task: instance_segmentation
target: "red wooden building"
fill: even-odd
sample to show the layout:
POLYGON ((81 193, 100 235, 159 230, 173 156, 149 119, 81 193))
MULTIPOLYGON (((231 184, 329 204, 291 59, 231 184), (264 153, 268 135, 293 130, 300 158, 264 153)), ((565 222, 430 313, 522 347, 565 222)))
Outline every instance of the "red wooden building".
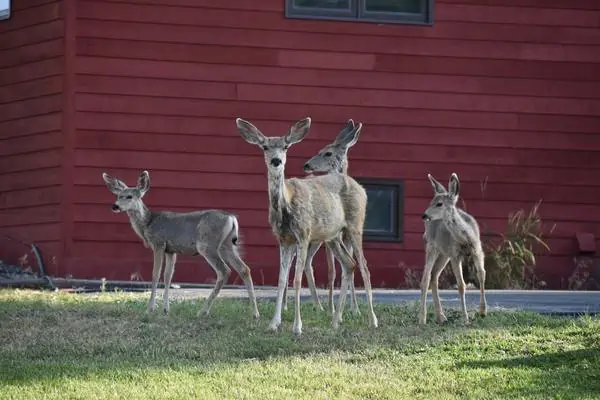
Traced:
MULTIPOLYGON (((600 235, 600 3, 595 0, 181 0, 12 0, 10 17, 0 22, 0 233, 41 245, 51 274, 87 278, 129 279, 134 272, 150 280, 151 253, 138 241, 124 214, 114 215, 109 208, 115 198, 102 183, 101 172, 106 171, 133 185, 140 170, 149 169, 153 185, 145 200, 151 208, 181 210, 221 207, 239 214, 247 258, 257 284, 275 284, 279 253, 267 222, 267 171, 260 150, 245 143, 235 130, 235 116, 254 122, 267 133, 281 135, 293 122, 307 115, 314 119, 309 138, 289 151, 288 176, 302 175, 302 163, 335 136, 348 117, 365 123, 359 143, 350 152, 350 172, 354 177, 399 182, 398 191, 382 191, 384 199, 376 212, 398 210, 397 233, 364 243, 375 286, 399 286, 405 278, 401 265, 421 269, 424 260, 421 213, 432 196, 426 173, 430 172, 445 183, 452 171, 458 172, 467 207, 487 229, 502 230, 509 212, 530 207, 542 197, 542 217, 558 226, 549 241, 553 253, 538 260, 542 277, 555 289, 570 274, 577 249, 576 232, 600 235)), ((204 282, 215 276, 202 259, 180 258, 175 281, 204 282)), ((0 242, 0 258, 13 261, 24 251, 3 238, 0 242)), ((325 283, 324 257, 316 257, 318 283, 325 283)))

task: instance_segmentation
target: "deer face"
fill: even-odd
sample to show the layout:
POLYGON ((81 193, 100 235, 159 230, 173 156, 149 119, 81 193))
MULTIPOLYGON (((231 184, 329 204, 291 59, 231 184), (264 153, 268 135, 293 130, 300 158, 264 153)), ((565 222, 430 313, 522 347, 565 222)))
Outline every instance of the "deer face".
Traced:
POLYGON ((143 171, 138 178, 138 182, 135 187, 131 188, 121 181, 120 180, 105 173, 102 174, 103 179, 111 192, 116 195, 116 200, 111 207, 112 211, 116 213, 124 211, 139 210, 143 207, 142 198, 145 195, 149 188, 150 182, 149 174, 147 171, 143 171))
POLYGON ((279 173, 283 171, 285 166, 287 150, 292 145, 301 141, 309 132, 311 121, 309 116, 293 125, 287 135, 279 137, 266 137, 251 123, 240 118, 236 118, 236 124, 242 138, 251 144, 259 146, 263 151, 268 171, 279 173))
POLYGON ((442 184, 437 181, 433 176, 429 175, 428 176, 434 191, 434 195, 428 207, 422 215, 422 220, 429 221, 443 219, 445 214, 456 207, 456 203, 458 199, 459 187, 459 183, 457 175, 454 172, 451 176, 449 183, 449 190, 447 191, 442 184))
POLYGON ((329 173, 334 172, 343 172, 344 168, 347 164, 347 153, 349 148, 357 142, 363 124, 354 125, 354 120, 350 119, 338 135, 334 142, 325 146, 303 166, 306 173, 319 172, 329 173))

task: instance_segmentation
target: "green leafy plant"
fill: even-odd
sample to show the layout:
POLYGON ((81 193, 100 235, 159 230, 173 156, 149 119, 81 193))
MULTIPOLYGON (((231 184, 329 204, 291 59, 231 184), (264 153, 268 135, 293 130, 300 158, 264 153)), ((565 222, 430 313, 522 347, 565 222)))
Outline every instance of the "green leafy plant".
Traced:
POLYGON ((545 286, 545 282, 539 280, 535 272, 536 262, 536 252, 545 251, 550 252, 550 249, 544 238, 553 232, 555 224, 548 230, 544 229, 543 222, 539 214, 540 200, 527 212, 523 209, 509 214, 506 232, 484 242, 486 274, 486 287, 492 289, 504 289, 508 288, 531 289, 545 286))

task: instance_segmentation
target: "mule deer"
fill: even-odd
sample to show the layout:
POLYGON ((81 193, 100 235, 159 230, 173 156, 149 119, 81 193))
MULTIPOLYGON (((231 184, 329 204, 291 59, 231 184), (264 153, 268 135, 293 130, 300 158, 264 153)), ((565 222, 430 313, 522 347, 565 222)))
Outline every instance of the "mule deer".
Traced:
MULTIPOLYGON (((287 151, 290 146, 303 140, 309 131, 312 120, 308 117, 297 122, 293 125, 287 135, 279 137, 265 137, 254 125, 240 118, 236 118, 236 125, 243 139, 249 143, 259 146, 263 151, 268 173, 269 201, 269 221, 280 246, 280 269, 275 314, 269 326, 273 330, 277 330, 281 323, 282 304, 292 258, 296 252, 295 275, 294 279, 295 299, 294 334, 301 335, 302 325, 300 310, 300 291, 302 275, 306 266, 309 249, 324 242, 342 263, 342 280, 340 296, 337 309, 332 322, 334 329, 339 326, 345 303, 346 292, 355 263, 340 239, 340 234, 348 235, 351 245, 359 255, 358 261, 366 288, 370 311, 370 325, 376 327, 377 319, 372 308, 372 299, 369 275, 362 252, 356 250, 362 249, 362 238, 358 229, 364 221, 366 199, 366 191, 352 179, 340 174, 330 174, 302 179, 295 178, 285 179, 284 172, 287 151), (346 200, 356 193, 362 193, 365 202, 355 203, 346 200)), ((314 278, 310 272, 306 277, 314 288, 314 278)))
POLYGON ((449 260, 456 279, 461 301, 461 308, 464 320, 468 323, 468 316, 466 308, 465 291, 466 284, 463 277, 462 264, 467 257, 472 257, 477 273, 480 289, 480 313, 485 316, 487 309, 485 294, 485 282, 484 255, 480 238, 480 230, 475 218, 456 206, 459 194, 459 182, 457 174, 452 172, 447 190, 432 176, 427 174, 434 191, 434 196, 422 217, 425 222, 426 261, 421 283, 421 295, 419 315, 419 324, 425 324, 427 311, 426 298, 430 283, 432 280, 432 295, 434 308, 438 322, 442 323, 447 320, 442 309, 438 289, 439 277, 449 260))
MULTIPOLYGON (((304 171, 311 174, 315 172, 334 173, 347 175, 348 167, 348 152, 349 148, 355 145, 358 140, 362 126, 362 124, 355 125, 353 120, 349 119, 334 141, 324 147, 304 165, 304 171)), ((328 276, 328 283, 329 289, 328 296, 329 306, 333 314, 335 310, 333 300, 333 288, 336 274, 334 254, 326 247, 327 254, 328 276)), ((360 314, 355 292, 354 279, 354 272, 352 272, 350 288, 351 292, 353 311, 358 314, 360 314)), ((353 255, 353 249, 347 237, 343 237, 343 241, 350 254, 353 255)), ((308 254, 307 268, 313 269, 312 264, 313 254, 308 254)), ((362 201, 363 197, 359 196, 349 201, 359 202, 362 201)), ((316 252, 320 248, 321 244, 314 251, 316 252)), ((362 236, 362 227, 360 227, 361 234, 362 236)))
POLYGON ((103 173, 102 177, 110 191, 118 197, 112 207, 114 213, 125 211, 135 232, 142 240, 145 246, 152 249, 154 257, 151 294, 148 306, 148 312, 156 310, 156 291, 162 267, 163 259, 165 260, 163 304, 165 314, 169 312, 169 289, 174 272, 177 254, 196 255, 201 254, 216 272, 217 276, 216 284, 206 301, 203 308, 198 314, 208 315, 213 301, 231 274, 230 266, 236 270, 247 286, 250 304, 254 318, 258 320, 259 316, 250 270, 240 257, 238 251, 239 227, 237 219, 233 214, 219 210, 210 210, 182 213, 166 211, 152 212, 141 200, 150 188, 150 177, 148 171, 143 171, 138 178, 137 185, 131 188, 116 178, 103 173))

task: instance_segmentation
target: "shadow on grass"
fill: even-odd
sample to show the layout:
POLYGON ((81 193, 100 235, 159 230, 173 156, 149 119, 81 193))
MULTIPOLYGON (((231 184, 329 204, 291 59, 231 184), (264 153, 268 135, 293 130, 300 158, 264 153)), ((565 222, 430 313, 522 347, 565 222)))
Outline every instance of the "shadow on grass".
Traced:
POLYGON ((523 356, 505 359, 487 360, 475 360, 456 363, 457 368, 466 368, 472 370, 500 370, 507 374, 516 373, 531 374, 531 379, 523 386, 517 379, 508 389, 497 386, 492 387, 490 392, 503 398, 527 397, 546 398, 550 392, 553 398, 569 398, 578 399, 594 397, 592 398, 600 398, 600 344, 596 343, 597 347, 523 356))
MULTIPOLYGON (((102 295, 95 297, 59 294, 13 294, 0 292, 0 383, 18 386, 33 381, 80 377, 99 377, 104 379, 131 374, 138 375, 140 371, 156 369, 183 370, 200 373, 231 365, 259 360, 279 360, 291 357, 311 357, 336 353, 346 355, 345 362, 354 363, 377 360, 398 362, 398 357, 430 357, 433 361, 440 357, 452 359, 454 352, 468 349, 472 340, 490 340, 504 332, 508 335, 530 334, 533 328, 548 336, 573 326, 573 319, 548 317, 530 313, 492 313, 485 318, 476 317, 469 326, 462 326, 458 312, 447 310, 448 324, 441 326, 431 322, 425 327, 416 326, 416 305, 379 305, 375 308, 381 325, 377 330, 369 329, 365 305, 361 304, 362 316, 354 315, 347 307, 342 326, 337 332, 331 329, 331 317, 327 311, 316 313, 310 301, 302 304, 304 331, 300 338, 292 335, 293 305, 283 315, 282 329, 276 333, 268 331, 267 326, 274 311, 274 303, 268 300, 259 300, 260 320, 252 322, 247 301, 216 299, 210 317, 197 318, 196 313, 201 307, 202 301, 187 300, 172 303, 170 315, 163 315, 160 309, 150 315, 145 314, 147 297, 136 295, 102 295)), ((470 364, 466 360, 462 365, 469 368, 485 368, 484 364, 470 364)), ((585 357, 598 359, 598 348, 585 357)))

